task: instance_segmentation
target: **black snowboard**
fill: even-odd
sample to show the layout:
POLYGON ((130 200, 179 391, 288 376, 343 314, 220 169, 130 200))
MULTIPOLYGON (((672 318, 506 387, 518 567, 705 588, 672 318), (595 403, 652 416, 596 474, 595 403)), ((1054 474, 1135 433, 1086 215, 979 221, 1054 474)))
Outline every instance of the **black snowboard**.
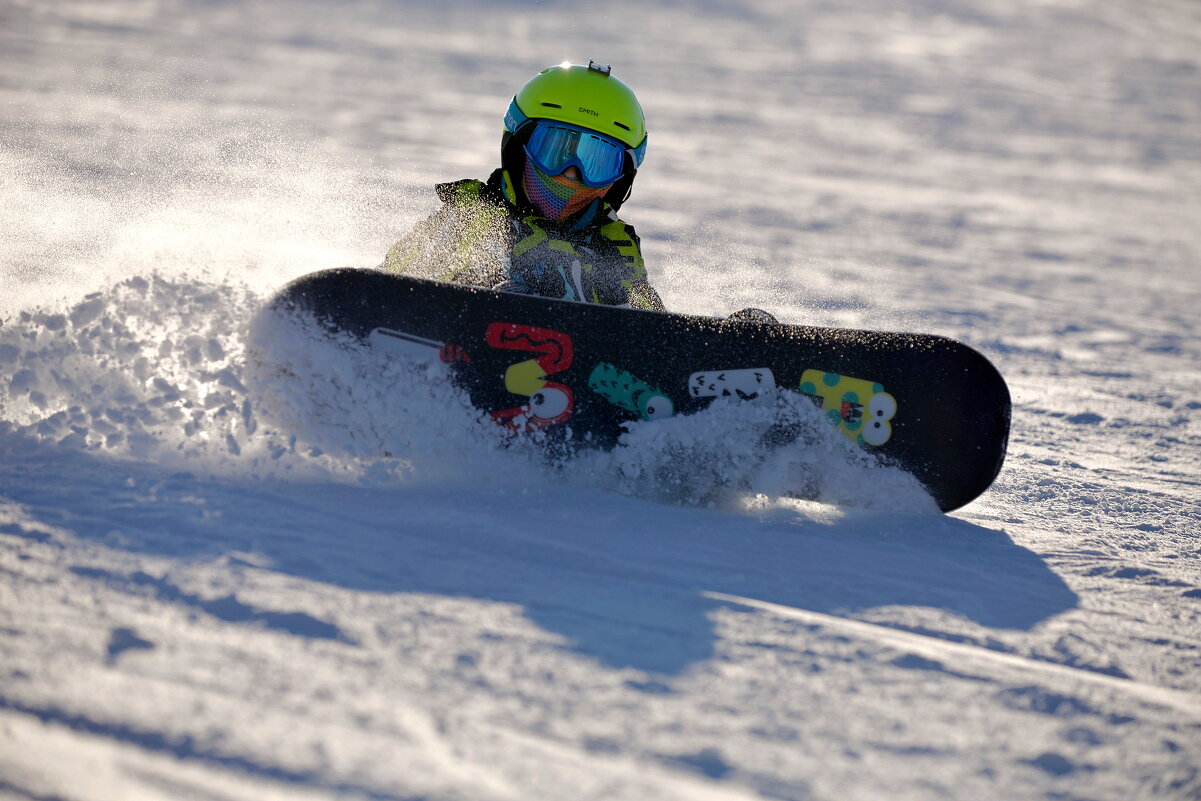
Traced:
POLYGON ((597 447, 612 447, 628 422, 698 412, 718 397, 752 398, 776 388, 808 395, 847 438, 920 479, 944 512, 964 505, 984 492, 1001 469, 1008 436, 1011 398, 1003 378, 982 355, 961 343, 937 336, 767 324, 633 310, 502 293, 367 270, 346 268, 313 273, 290 283, 270 302, 271 311, 301 311, 331 330, 345 332, 386 351, 450 363, 454 381, 467 391, 474 405, 517 432, 539 430, 597 447))

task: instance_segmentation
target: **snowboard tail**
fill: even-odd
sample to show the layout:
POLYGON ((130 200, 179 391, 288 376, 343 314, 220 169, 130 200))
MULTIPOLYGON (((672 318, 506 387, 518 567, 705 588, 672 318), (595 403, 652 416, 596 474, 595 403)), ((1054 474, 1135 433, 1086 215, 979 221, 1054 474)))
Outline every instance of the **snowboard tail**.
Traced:
POLYGON ((312 273, 285 286, 268 305, 271 312, 301 312, 331 331, 344 332, 385 351, 450 364, 453 381, 499 424, 520 431, 551 430, 597 447, 613 447, 627 423, 695 413, 722 397, 753 399, 768 391, 788 390, 807 395, 846 438, 919 479, 944 512, 964 505, 986 490, 1002 467, 1009 430, 1011 400, 1004 380, 983 355, 956 341, 937 336, 753 323, 578 303, 504 293, 363 269, 345 268, 312 273))

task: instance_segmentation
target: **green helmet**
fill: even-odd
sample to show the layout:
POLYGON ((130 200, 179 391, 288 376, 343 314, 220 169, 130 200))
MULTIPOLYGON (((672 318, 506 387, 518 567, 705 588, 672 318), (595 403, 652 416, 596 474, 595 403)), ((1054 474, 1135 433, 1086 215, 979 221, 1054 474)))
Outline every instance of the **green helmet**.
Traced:
POLYGON ((505 120, 505 130, 513 135, 531 119, 549 119, 585 127, 610 136, 635 149, 644 147, 647 138, 643 111, 634 93, 622 82, 611 75, 610 67, 590 61, 588 66, 563 64, 545 69, 525 84, 514 97, 505 120))
POLYGON ((636 173, 644 158, 647 140, 644 113, 634 93, 622 82, 611 75, 610 67, 590 60, 587 66, 564 63, 541 71, 524 85, 513 98, 504 119, 504 133, 502 139, 502 164, 506 177, 506 192, 512 200, 519 200, 522 193, 520 178, 525 164, 524 147, 538 120, 551 120, 595 131, 616 140, 627 147, 626 166, 621 177, 604 198, 615 210, 627 199, 636 173))

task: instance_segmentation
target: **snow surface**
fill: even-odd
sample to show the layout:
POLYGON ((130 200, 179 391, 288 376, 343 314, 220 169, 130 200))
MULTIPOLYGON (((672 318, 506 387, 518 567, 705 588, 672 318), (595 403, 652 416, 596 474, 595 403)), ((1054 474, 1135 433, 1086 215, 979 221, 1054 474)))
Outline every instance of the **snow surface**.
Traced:
MULTIPOLYGON (((861 0, 566 1, 292 2, 7 0, 0 12, 0 799, 1201 799, 1201 59, 1201 6, 1192 0, 861 0), (939 516, 897 475, 841 463, 825 444, 816 459, 850 495, 834 505, 779 500, 760 474, 750 494, 711 490, 748 477, 734 445, 695 477, 690 504, 614 480, 615 464, 579 462, 568 476, 550 476, 527 452, 500 447, 429 380, 301 348, 313 371, 291 385, 253 374, 244 358, 253 314, 270 290, 315 268, 377 264, 394 238, 435 207, 432 182, 485 175, 493 166, 507 97, 541 66, 594 57, 637 90, 649 116, 650 151, 624 215, 641 233, 652 280, 674 310, 718 314, 755 304, 790 322, 945 333, 986 352, 1009 380, 1016 404, 1010 457, 994 489, 954 515, 939 516), (416 391, 389 391, 371 378, 409 380, 416 391)), ((630 457, 658 470, 651 445, 630 457)))

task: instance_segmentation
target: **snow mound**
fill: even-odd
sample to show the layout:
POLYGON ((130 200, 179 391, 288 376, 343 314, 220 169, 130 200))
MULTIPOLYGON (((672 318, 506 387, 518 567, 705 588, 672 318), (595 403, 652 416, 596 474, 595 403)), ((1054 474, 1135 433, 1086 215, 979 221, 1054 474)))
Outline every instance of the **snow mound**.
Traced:
POLYGON ((608 452, 587 452, 576 455, 566 467, 594 485, 645 499, 693 505, 738 507, 750 496, 793 497, 841 507, 909 511, 938 511, 935 503, 912 476, 898 469, 881 465, 874 456, 841 436, 808 398, 783 390, 750 401, 722 398, 698 414, 658 421, 631 423, 616 449, 608 452))
POLYGON ((42 309, 22 312, 0 323, 0 361, 11 378, 0 386, 0 412, 9 428, 41 441, 51 441, 66 447, 133 459, 182 462, 244 456, 257 428, 241 373, 244 349, 238 332, 254 298, 233 288, 156 276, 128 278, 107 291, 94 293, 62 311, 42 309))
POLYGON ((0 325, 0 362, 12 378, 0 386, 0 412, 8 429, 22 438, 122 459, 157 462, 173 469, 271 479, 292 478, 379 483, 445 482, 520 486, 556 482, 673 504, 732 507, 754 496, 803 498, 845 507, 933 511, 934 504, 910 475, 884 466, 837 434, 809 401, 786 391, 751 402, 721 401, 700 414, 652 423, 631 423, 614 451, 548 451, 540 436, 512 437, 449 385, 444 366, 411 363, 317 328, 305 319, 258 313, 263 300, 247 288, 154 274, 129 279, 64 308, 24 311, 0 325))

